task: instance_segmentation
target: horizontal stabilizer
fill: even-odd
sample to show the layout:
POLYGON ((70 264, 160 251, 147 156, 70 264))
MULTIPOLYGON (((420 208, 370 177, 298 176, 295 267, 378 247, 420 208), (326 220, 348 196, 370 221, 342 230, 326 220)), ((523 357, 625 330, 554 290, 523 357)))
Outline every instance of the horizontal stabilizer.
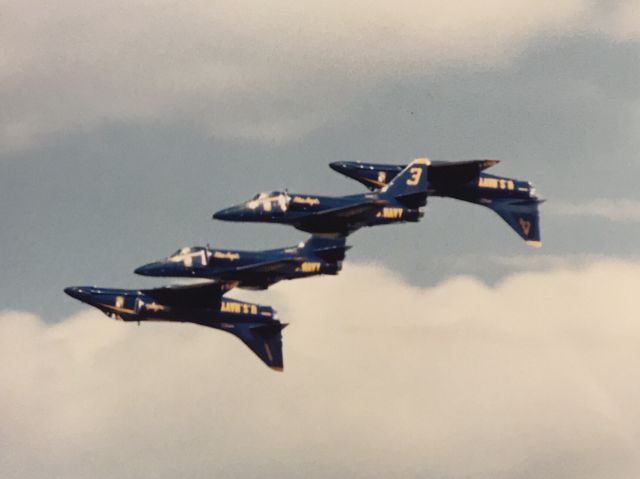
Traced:
POLYGON ((266 365, 275 370, 282 371, 283 367, 282 336, 281 332, 287 325, 275 320, 268 323, 236 323, 233 329, 227 329, 225 330, 235 335, 245 343, 266 365))
POLYGON ((509 199, 505 198, 501 199, 495 199, 488 203, 480 203, 496 212, 514 231, 530 245, 538 247, 541 246, 541 241, 539 219, 538 205, 541 201, 536 199, 528 200, 509 199))
POLYGON ((342 236, 329 237, 313 235, 303 244, 302 249, 303 252, 313 254, 329 262, 343 261, 345 258, 345 252, 351 247, 346 245, 346 238, 342 236))

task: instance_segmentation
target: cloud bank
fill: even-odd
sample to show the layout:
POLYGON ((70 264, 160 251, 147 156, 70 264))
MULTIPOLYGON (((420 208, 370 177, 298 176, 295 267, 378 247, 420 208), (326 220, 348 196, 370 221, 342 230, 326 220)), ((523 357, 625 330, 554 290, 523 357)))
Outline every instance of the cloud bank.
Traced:
POLYGON ((285 331, 285 373, 271 373, 233 336, 191 325, 121 324, 89 310, 53 325, 25 312, 4 312, 0 316, 0 474, 5 478, 74 477, 307 477, 572 478, 633 478, 640 473, 637 445, 640 426, 637 377, 640 372, 640 332, 636 304, 640 263, 601 261, 586 267, 514 275, 492 288, 470 277, 456 277, 427 290, 411 287, 383 267, 348 265, 342 276, 292 282, 256 296, 278 307, 282 319, 292 323, 285 331))
POLYGON ((631 17, 636 1, 623 1, 606 11, 585 0, 526 1, 522 0, 462 1, 456 2, 374 1, 366 3, 331 1, 311 5, 292 2, 208 1, 169 2, 117 1, 92 5, 78 0, 65 0, 49 6, 31 0, 18 3, 4 2, 0 26, 0 94, 4 100, 0 116, 0 149, 23 148, 39 135, 72 129, 81 130, 112 121, 159 123, 182 121, 217 137, 272 141, 295 139, 331 120, 340 119, 346 105, 367 95, 381 79, 432 74, 452 66, 478 68, 502 64, 524 50, 533 41, 550 37, 560 38, 583 33, 601 35, 614 41, 637 41, 638 29, 631 17))

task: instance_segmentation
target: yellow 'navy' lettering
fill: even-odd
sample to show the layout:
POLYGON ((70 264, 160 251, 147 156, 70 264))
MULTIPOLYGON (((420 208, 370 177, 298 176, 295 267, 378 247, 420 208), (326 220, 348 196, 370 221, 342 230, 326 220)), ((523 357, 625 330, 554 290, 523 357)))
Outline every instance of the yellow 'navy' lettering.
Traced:
POLYGON ((319 272, 321 268, 321 263, 317 262, 304 262, 298 267, 298 271, 306 273, 312 273, 319 272))
POLYGON ((377 213, 377 217, 385 218, 386 219, 399 219, 402 217, 404 209, 400 208, 386 207, 381 211, 377 213))
POLYGON ((481 187, 486 188, 501 189, 514 190, 515 186, 513 180, 502 179, 487 177, 480 177, 478 180, 478 186, 481 187))
POLYGON ((220 311, 223 312, 237 314, 251 314, 256 315, 258 312, 258 307, 254 304, 243 303, 231 302, 225 302, 227 301, 221 303, 220 311))

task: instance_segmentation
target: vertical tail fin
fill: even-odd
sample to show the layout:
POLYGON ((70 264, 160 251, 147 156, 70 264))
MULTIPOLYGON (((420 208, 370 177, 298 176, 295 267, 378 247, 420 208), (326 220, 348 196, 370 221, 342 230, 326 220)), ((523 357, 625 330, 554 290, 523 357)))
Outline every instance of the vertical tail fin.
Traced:
POLYGON ((494 200, 490 203, 484 205, 495 211, 527 244, 536 247, 541 247, 541 242, 538 206, 542 201, 537 199, 527 199, 523 200, 503 198, 494 200))
POLYGON ((245 343, 266 365, 275 370, 279 371, 283 370, 282 336, 281 331, 288 325, 276 321, 266 323, 238 323, 234 329, 227 331, 235 335, 245 343))
POLYGON ((430 160, 423 158, 414 160, 407 166, 389 183, 381 190, 380 198, 391 197, 411 208, 417 208, 426 205, 428 178, 428 167, 430 164, 430 160))
POLYGON ((302 252, 315 255, 329 262, 334 262, 343 261, 345 257, 345 253, 351 246, 346 246, 346 238, 340 235, 330 236, 324 236, 312 235, 302 246, 302 252))

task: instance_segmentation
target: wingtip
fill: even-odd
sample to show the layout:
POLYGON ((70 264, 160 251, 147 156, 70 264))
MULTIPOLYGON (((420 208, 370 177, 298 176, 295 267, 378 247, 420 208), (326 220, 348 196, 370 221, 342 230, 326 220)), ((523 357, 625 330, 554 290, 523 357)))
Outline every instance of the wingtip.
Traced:
POLYGON ((528 240, 527 239, 526 244, 533 247, 539 248, 542 246, 542 242, 537 240, 528 240))
POLYGON ((282 367, 270 366, 270 368, 274 371, 279 372, 283 372, 284 370, 284 368, 282 367))
POLYGON ((431 160, 425 157, 421 158, 417 158, 411 163, 416 164, 422 164, 427 166, 431 165, 431 160))

